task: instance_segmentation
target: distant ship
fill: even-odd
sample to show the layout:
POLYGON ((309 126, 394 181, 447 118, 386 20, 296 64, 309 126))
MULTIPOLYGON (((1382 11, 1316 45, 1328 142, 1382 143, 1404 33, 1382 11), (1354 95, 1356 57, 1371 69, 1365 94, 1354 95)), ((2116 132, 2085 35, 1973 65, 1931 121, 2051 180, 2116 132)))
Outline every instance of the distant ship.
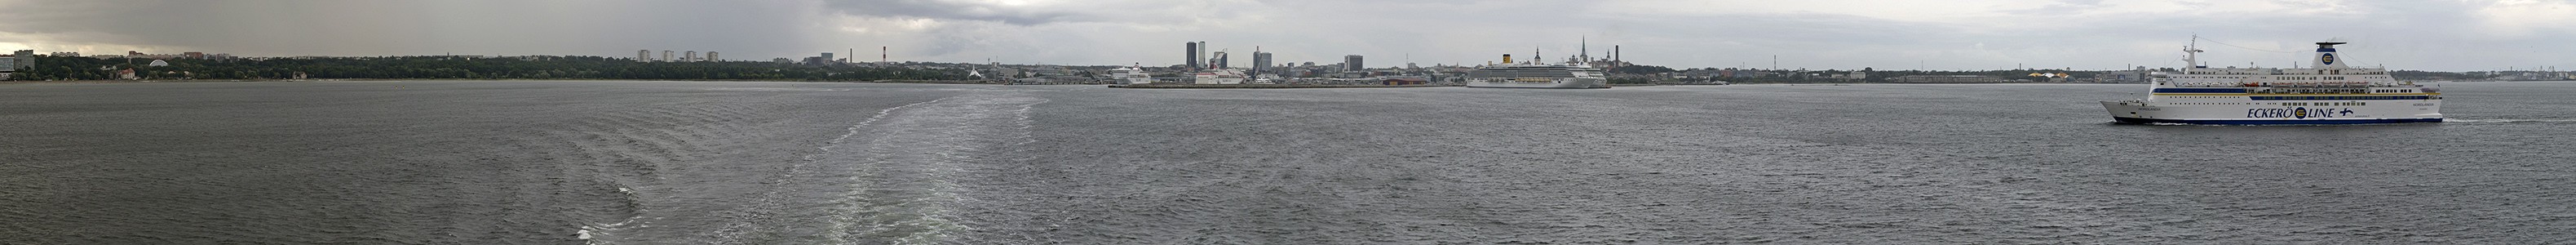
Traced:
POLYGON ((1194 76, 1196 84, 1242 84, 1247 80, 1247 76, 1241 70, 1231 69, 1209 69, 1196 73, 1194 76))
POLYGON ((1608 88, 1607 79, 1602 70, 1577 64, 1568 64, 1546 65, 1533 62, 1526 64, 1513 63, 1510 55, 1503 55, 1503 64, 1483 66, 1468 72, 1465 77, 1466 87, 1507 88, 1608 88))
POLYGON ((2101 102, 2116 122, 2132 124, 2359 124, 2441 122, 2443 118, 2440 109, 2442 98, 2439 89, 2395 80, 2382 68, 2355 68, 2347 66, 2334 47, 2343 42, 2319 42, 2312 68, 2208 68, 2196 61, 2196 37, 2193 45, 2184 48, 2189 66, 2177 73, 2161 72, 2151 75, 2151 95, 2143 100, 2105 101, 2101 102))
POLYGON ((1111 76, 1115 84, 1149 84, 1154 82, 1150 75, 1142 70, 1140 67, 1123 67, 1110 70, 1111 76))

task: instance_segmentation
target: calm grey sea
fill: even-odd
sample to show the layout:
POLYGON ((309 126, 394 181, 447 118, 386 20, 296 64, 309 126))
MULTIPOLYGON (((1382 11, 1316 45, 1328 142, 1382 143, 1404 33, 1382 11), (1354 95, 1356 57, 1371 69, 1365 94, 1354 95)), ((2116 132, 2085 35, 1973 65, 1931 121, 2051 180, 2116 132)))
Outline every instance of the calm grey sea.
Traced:
POLYGON ((1128 90, 1093 87, 730 82, 550 81, 407 81, 385 82, 30 84, 0 85, 0 244, 364 243, 369 244, 1041 244, 1571 244, 1626 243, 2160 244, 2385 243, 2535 244, 2576 242, 2576 110, 2576 82, 2444 83, 2452 123, 2369 126, 2114 126, 2095 101, 2141 98, 2144 85, 1770 85, 1631 87, 1596 90, 1473 89, 1128 90))

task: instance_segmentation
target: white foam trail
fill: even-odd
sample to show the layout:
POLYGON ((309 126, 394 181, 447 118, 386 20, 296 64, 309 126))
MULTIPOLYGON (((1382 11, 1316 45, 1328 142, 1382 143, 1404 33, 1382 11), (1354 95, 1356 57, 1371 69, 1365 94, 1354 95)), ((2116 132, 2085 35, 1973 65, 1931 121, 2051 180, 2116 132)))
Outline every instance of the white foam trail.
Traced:
POLYGON ((895 112, 930 104, 936 104, 957 97, 952 96, 881 109, 873 115, 844 128, 844 133, 824 142, 815 153, 801 156, 801 161, 790 165, 788 170, 778 176, 777 182, 769 183, 772 189, 749 205, 733 211, 751 217, 737 220, 709 232, 709 236, 716 239, 711 243, 732 243, 743 234, 758 229, 753 220, 765 218, 782 208, 781 199, 785 196, 778 187, 793 186, 799 176, 811 172, 808 165, 836 152, 846 142, 876 125, 880 121, 886 119, 895 112))
POLYGON ((882 109, 874 115, 857 123, 845 128, 845 133, 827 141, 824 146, 818 147, 822 152, 807 155, 801 158, 807 161, 816 161, 821 156, 830 152, 839 146, 849 138, 860 133, 861 129, 871 125, 876 122, 883 119, 894 111, 919 105, 935 103, 947 100, 956 97, 952 96, 931 100, 882 109))
POLYGON ((1041 101, 1022 105, 1015 113, 1017 117, 1018 130, 1020 131, 1018 138, 1022 140, 1011 145, 1014 146, 1037 142, 1033 137, 1033 122, 1031 112, 1036 105, 1047 103, 1053 101, 1050 99, 1039 98, 1041 101))
POLYGON ((972 229, 952 220, 957 203, 967 200, 965 189, 971 188, 952 181, 953 175, 968 172, 980 152, 992 146, 1024 144, 1030 140, 1034 106, 1049 100, 1016 93, 974 93, 955 99, 904 110, 872 125, 866 136, 850 136, 854 142, 837 142, 835 147, 851 149, 815 158, 846 161, 858 168, 850 190, 839 202, 843 205, 831 224, 832 230, 841 233, 828 236, 830 243, 863 243, 868 240, 898 244, 930 244, 947 240, 954 232, 972 229))

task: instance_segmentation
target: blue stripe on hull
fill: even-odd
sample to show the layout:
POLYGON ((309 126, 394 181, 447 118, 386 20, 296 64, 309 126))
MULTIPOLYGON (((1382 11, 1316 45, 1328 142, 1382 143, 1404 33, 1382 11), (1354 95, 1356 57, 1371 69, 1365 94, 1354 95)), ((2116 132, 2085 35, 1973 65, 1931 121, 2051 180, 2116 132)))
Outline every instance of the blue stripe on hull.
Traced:
POLYGON ((2337 124, 2376 124, 2399 123, 2427 123, 2442 122, 2441 118, 2377 119, 2329 119, 2307 120, 2187 120, 2114 117, 2117 122, 2131 124, 2167 123, 2180 124, 2236 125, 2314 125, 2337 124))

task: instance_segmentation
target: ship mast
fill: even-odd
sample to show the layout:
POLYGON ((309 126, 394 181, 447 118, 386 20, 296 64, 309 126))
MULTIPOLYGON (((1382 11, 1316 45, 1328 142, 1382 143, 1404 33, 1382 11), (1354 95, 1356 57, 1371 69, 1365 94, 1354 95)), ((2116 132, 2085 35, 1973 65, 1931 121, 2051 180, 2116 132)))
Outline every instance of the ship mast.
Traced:
POLYGON ((2197 53, 2205 51, 2196 48, 2196 42, 2198 39, 2196 35, 2194 35, 2190 45, 2186 46, 2183 50, 2186 54, 2185 60, 2187 63, 2185 70, 2187 71, 2192 69, 2203 68, 2197 60, 2196 57, 2197 53))

